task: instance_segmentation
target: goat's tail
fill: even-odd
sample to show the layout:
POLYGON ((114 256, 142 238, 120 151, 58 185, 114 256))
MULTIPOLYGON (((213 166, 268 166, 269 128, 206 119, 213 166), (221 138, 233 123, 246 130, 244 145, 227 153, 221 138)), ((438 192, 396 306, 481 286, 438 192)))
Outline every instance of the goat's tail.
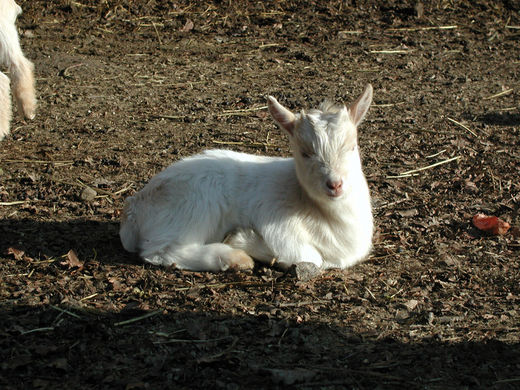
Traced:
POLYGON ((133 196, 126 199, 124 207, 122 212, 120 229, 119 233, 122 244, 125 249, 130 252, 137 252, 139 244, 139 233, 135 211, 135 207, 134 198, 133 196))

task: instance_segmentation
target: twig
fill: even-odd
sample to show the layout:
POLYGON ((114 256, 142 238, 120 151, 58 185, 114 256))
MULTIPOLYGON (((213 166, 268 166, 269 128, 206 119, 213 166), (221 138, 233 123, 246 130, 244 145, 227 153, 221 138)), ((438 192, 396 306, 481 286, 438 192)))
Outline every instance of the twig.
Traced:
POLYGON ((400 173, 400 175, 408 175, 416 173, 433 168, 459 159, 463 157, 462 156, 458 156, 445 160, 420 168, 400 173))
POLYGON ((310 305, 315 304, 319 304, 330 303, 330 301, 328 300, 316 300, 314 301, 292 302, 283 303, 283 302, 278 304, 278 307, 298 307, 310 305))
POLYGON ((0 202, 0 206, 9 206, 23 204, 29 202, 27 201, 12 201, 10 202, 0 202))
POLYGON ((503 384, 507 383, 520 382, 520 377, 516 377, 518 378, 510 378, 496 381, 495 384, 503 384))
POLYGON ((174 120, 183 119, 187 116, 185 115, 177 115, 179 116, 171 115, 152 115, 152 118, 165 119, 169 119, 174 120))
POLYGON ((229 110, 225 111, 221 114, 217 114, 216 116, 218 117, 225 116, 239 116, 244 115, 247 113, 255 111, 263 110, 269 108, 266 106, 259 106, 261 107, 256 107, 245 109, 229 110))
POLYGON ((393 107, 399 105, 405 104, 405 102, 397 102, 399 103, 395 103, 379 104, 372 104, 372 107, 384 108, 389 107, 393 107))
POLYGON ((43 328, 38 328, 23 332, 21 332, 21 335, 24 335, 32 333, 41 332, 50 331, 54 330, 54 327, 41 327, 43 328))
POLYGON ((340 30, 342 31, 338 31, 337 35, 341 37, 343 34, 343 36, 350 35, 358 35, 363 33, 363 31, 359 30, 340 30))
POLYGON ((200 343, 204 343, 220 341, 232 338, 232 336, 227 336, 223 337, 214 339, 200 340, 180 339, 171 339, 163 341, 158 341, 152 343, 154 344, 160 344, 181 343, 193 343, 195 344, 200 343))
POLYGON ((149 313, 147 313, 144 315, 127 320, 119 322, 114 324, 114 326, 119 326, 126 325, 143 320, 144 319, 154 316, 161 313, 164 310, 160 309, 149 313))
MULTIPOLYGON (((187 287, 178 287, 173 289, 173 291, 186 291, 195 288, 203 289, 204 288, 223 288, 231 286, 255 287, 262 287, 267 285, 272 286, 273 282, 260 283, 260 282, 237 281, 237 282, 214 283, 208 284, 198 285, 194 285, 187 287)), ((285 283, 274 283, 278 286, 283 286, 285 283)))
POLYGON ((505 90, 501 92, 488 97, 485 97, 482 99, 487 100, 499 97, 506 95, 507 95, 513 92, 513 89, 511 88, 506 90, 505 90))
POLYGON ((86 65, 82 63, 78 63, 80 64, 75 64, 68 67, 63 70, 61 74, 65 77, 69 77, 68 71, 74 68, 80 67, 86 65))
POLYGON ((366 287, 365 288, 365 289, 373 299, 377 301, 377 300, 373 293, 366 287))
POLYGON ((414 51, 414 50, 409 49, 411 50, 371 50, 370 53, 377 54, 407 54, 414 51))
POLYGON ((157 28, 155 22, 152 20, 151 22, 157 36, 158 40, 160 46, 162 46, 162 42, 157 28))
POLYGON ((386 176, 386 179, 393 179, 402 178, 418 176, 419 174, 417 173, 415 174, 406 174, 392 175, 386 176))
POLYGON ((92 294, 81 299, 79 300, 81 301, 85 301, 93 298, 99 294, 97 293, 93 293, 95 294, 92 294))
POLYGON ((270 47, 274 47, 281 46, 281 44, 273 43, 269 43, 271 44, 263 44, 259 46, 260 49, 270 47))
POLYGON ((11 163, 24 163, 45 164, 53 164, 57 166, 68 165, 74 164, 74 161, 70 160, 57 161, 43 160, 37 160, 23 159, 19 160, 9 159, 1 160, 1 161, 11 163))
POLYGON ((427 156, 425 157, 429 159, 430 158, 436 157, 445 152, 446 152, 446 149, 444 149, 442 150, 437 153, 427 156))
POLYGON ((60 308, 53 305, 50 306, 50 307, 61 312, 69 315, 75 318, 79 319, 81 318, 80 316, 65 309, 60 308))
POLYGON ((506 25, 505 28, 510 29, 520 30, 520 26, 506 25))
POLYGON ((224 356, 230 352, 235 348, 236 344, 239 339, 238 337, 233 337, 233 339, 231 343, 227 348, 220 352, 212 355, 204 356, 198 359, 197 358, 197 363, 211 363, 218 360, 220 357, 224 356))
POLYGON ((449 117, 446 117, 446 119, 453 123, 457 124, 458 125, 472 134, 473 136, 478 137, 478 135, 473 131, 466 126, 459 122, 449 117))
POLYGON ((456 25, 446 25, 444 26, 440 26, 420 27, 398 28, 395 28, 387 29, 387 31, 409 31, 407 32, 414 31, 419 31, 440 30, 444 30, 455 29, 459 27, 456 25))

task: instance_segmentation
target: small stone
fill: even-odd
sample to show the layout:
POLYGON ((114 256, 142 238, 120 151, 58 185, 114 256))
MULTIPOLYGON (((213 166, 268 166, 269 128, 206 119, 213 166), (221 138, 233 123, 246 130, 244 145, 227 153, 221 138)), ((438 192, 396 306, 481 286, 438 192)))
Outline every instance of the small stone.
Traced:
POLYGON ((295 265, 295 273, 298 280, 303 281, 308 281, 320 275, 320 270, 314 263, 308 262, 303 262, 295 265))
POLYGON ((417 306, 419 302, 417 300, 413 299, 412 299, 405 303, 404 302, 404 306, 410 311, 413 311, 417 306))
POLYGON ((90 187, 85 187, 80 196, 83 201, 90 201, 94 200, 97 195, 97 192, 93 189, 90 187))

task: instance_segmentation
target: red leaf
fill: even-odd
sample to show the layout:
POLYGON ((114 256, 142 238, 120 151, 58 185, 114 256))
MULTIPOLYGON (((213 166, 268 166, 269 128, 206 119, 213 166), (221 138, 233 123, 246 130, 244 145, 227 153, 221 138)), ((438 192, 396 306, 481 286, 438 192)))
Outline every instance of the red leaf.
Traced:
POLYGON ((484 214, 476 214, 472 220, 474 226, 480 230, 487 232, 494 235, 503 235, 507 232, 510 227, 510 224, 506 222, 495 216, 488 216, 484 214))

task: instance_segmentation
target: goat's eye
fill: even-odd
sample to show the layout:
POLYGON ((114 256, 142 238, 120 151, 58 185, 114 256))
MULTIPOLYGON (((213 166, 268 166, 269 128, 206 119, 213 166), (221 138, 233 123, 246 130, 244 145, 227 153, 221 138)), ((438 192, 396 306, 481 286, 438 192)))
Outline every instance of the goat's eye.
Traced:
POLYGON ((306 159, 310 158, 311 156, 311 154, 303 151, 302 150, 301 155, 302 157, 306 159))

